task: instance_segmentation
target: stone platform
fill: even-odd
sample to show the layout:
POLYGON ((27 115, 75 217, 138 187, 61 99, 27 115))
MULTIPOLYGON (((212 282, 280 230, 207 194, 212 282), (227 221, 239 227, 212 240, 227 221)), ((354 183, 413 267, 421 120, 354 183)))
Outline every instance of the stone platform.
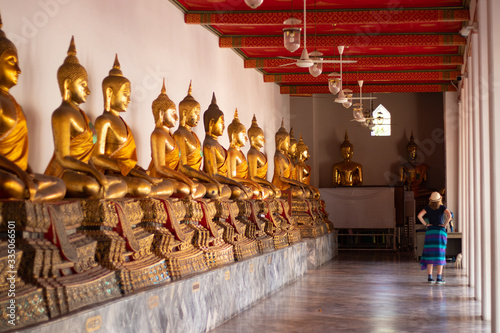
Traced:
POLYGON ((87 307, 51 321, 22 329, 21 332, 51 333, 56 332, 124 332, 205 332, 216 327, 265 297, 275 292, 287 284, 301 277, 310 269, 320 265, 331 259, 336 252, 336 233, 332 232, 315 239, 307 239, 284 248, 242 261, 236 262, 172 282, 147 288, 121 298, 87 307))

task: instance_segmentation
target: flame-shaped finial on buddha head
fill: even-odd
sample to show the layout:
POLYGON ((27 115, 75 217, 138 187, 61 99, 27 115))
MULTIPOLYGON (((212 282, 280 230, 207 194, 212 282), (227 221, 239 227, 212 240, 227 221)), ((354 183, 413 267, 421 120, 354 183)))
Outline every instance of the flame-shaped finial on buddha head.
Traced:
MULTIPOLYGON (((198 117, 199 116, 200 106, 199 102, 196 101, 192 95, 192 81, 190 81, 188 92, 187 96, 179 103, 179 110, 180 122, 181 126, 185 126, 186 125, 186 121, 189 113, 194 111, 198 113, 198 117)), ((197 125, 197 120, 196 123, 197 125)))
POLYGON ((263 137, 264 133, 262 129, 261 129, 257 123, 257 120, 255 114, 253 116, 252 123, 249 129, 248 130, 248 136, 251 143, 253 139, 253 138, 258 137, 256 136, 262 135, 263 137))
POLYGON ((217 104, 215 93, 213 93, 213 95, 211 103, 207 110, 204 113, 203 117, 205 129, 206 134, 207 133, 211 133, 212 131, 212 126, 214 126, 220 118, 224 116, 223 112, 220 109, 217 104))
POLYGON ((170 99, 166 93, 165 83, 165 79, 163 79, 163 84, 162 86, 160 95, 152 102, 152 111, 154 116, 155 122, 156 123, 159 121, 160 117, 160 111, 165 111, 171 109, 176 109, 175 103, 170 99))
MULTIPOLYGON (((67 52, 67 56, 64 61, 62 65, 58 69, 57 74, 57 78, 60 91, 62 96, 66 101, 65 95, 68 85, 81 78, 88 82, 88 75, 86 69, 80 64, 78 59, 76 55, 77 53, 74 38, 74 36, 72 36, 69 47, 67 52)), ((90 93, 90 91, 87 92, 90 93)))

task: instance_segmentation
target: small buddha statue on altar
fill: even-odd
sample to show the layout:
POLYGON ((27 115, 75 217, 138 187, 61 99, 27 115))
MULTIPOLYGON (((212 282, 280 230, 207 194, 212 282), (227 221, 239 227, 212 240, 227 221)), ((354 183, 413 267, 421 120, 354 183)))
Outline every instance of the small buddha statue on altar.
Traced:
POLYGON ((268 163, 267 156, 260 151, 264 146, 265 142, 265 138, 263 130, 258 126, 255 114, 252 119, 252 123, 248 131, 248 135, 251 147, 247 154, 249 178, 264 187, 268 189, 270 198, 278 198, 282 195, 280 189, 267 180, 268 163))
POLYGON ((231 178, 227 177, 228 167, 228 158, 226 149, 218 142, 218 137, 222 135, 225 127, 224 120, 224 115, 217 105, 215 94, 213 94, 212 101, 210 105, 203 115, 206 135, 203 144, 204 170, 207 174, 213 177, 218 181, 229 186, 231 190, 231 199, 245 199, 251 196, 251 193, 239 182, 231 178))
POLYGON ((127 195, 135 197, 161 196, 168 197, 174 192, 173 184, 166 180, 150 177, 143 168, 137 164, 136 144, 131 129, 121 117, 120 113, 125 112, 130 102, 131 86, 130 81, 123 75, 116 55, 113 67, 102 83, 104 102, 104 113, 96 119, 95 126, 97 133, 97 142, 91 159, 94 165, 108 175, 117 177, 125 181, 127 185, 127 195))
POLYGON ((80 64, 76 54, 76 49, 73 36, 72 37, 65 61, 59 68, 57 74, 58 83, 62 97, 62 104, 52 113, 52 124, 54 144, 54 154, 45 172, 46 175, 57 177, 62 179, 66 185, 66 197, 87 198, 101 198, 112 199, 124 197, 127 192, 127 186, 124 181, 116 177, 106 176, 94 167, 90 161, 97 137, 94 127, 88 116, 80 107, 90 93, 88 86, 88 77, 85 68, 80 64))
POLYGON ((151 153, 152 159, 148 169, 148 174, 153 177, 166 178, 173 183, 175 190, 172 196, 180 198, 186 197, 190 195, 194 200, 203 197, 206 193, 206 189, 201 183, 196 183, 185 174, 189 173, 188 167, 180 163, 180 151, 174 137, 170 132, 170 128, 173 128, 178 120, 176 107, 173 101, 167 96, 165 86, 165 79, 160 94, 152 104, 152 109, 155 121, 155 128, 151 135, 151 153))
POLYGON ((203 155, 200 140, 192 128, 196 127, 200 119, 200 104, 196 101, 192 95, 192 86, 190 81, 187 96, 179 104, 180 123, 178 128, 174 133, 174 138, 179 148, 180 156, 180 164, 179 171, 192 179, 200 181, 206 190, 205 197, 213 199, 229 199, 231 192, 228 187, 221 184, 214 178, 201 170, 203 155))
POLYGON ((263 189, 260 185, 249 177, 248 164, 245 156, 241 149, 248 141, 245 127, 239 120, 237 108, 236 109, 233 120, 229 125, 227 130, 230 142, 230 146, 227 152, 228 168, 227 174, 229 178, 234 180, 251 188, 253 194, 253 198, 260 198, 264 199, 269 196, 269 192, 267 189, 263 189))
POLYGON ((276 149, 274 157, 274 171, 272 183, 282 191, 280 192, 290 190, 292 198, 303 198, 306 192, 301 183, 291 178, 292 176, 294 166, 290 159, 288 152, 290 145, 290 138, 289 134, 284 127, 284 122, 283 120, 280 128, 275 135, 276 149))
POLYGON ((423 187, 423 183, 427 181, 427 165, 417 162, 417 153, 418 147, 414 140, 413 133, 412 131, 410 139, 406 147, 408 159, 406 162, 401 164, 399 168, 399 179, 404 185, 406 190, 414 191, 415 197, 423 195, 427 195, 433 191, 423 187))
POLYGON ((348 135, 346 130, 344 142, 341 145, 341 153, 344 160, 345 161, 335 164, 333 168, 333 182, 334 186, 352 186, 361 185, 363 180, 362 177, 362 168, 361 164, 351 161, 353 154, 353 146, 349 140, 348 135))
POLYGON ((62 199, 66 191, 65 184, 61 179, 41 174, 33 173, 28 163, 28 133, 26 119, 21 107, 8 91, 17 84, 20 71, 17 48, 6 36, 2 29, 2 22, 0 17, 0 199, 13 199, 22 200, 26 199, 38 202, 43 202, 62 199))

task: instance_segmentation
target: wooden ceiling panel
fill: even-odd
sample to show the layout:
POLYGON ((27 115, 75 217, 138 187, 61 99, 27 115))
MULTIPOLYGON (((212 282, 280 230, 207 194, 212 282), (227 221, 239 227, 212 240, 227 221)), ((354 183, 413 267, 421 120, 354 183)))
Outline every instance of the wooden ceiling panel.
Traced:
MULTIPOLYGON (((307 40, 308 53, 316 49, 324 54, 324 59, 339 59, 338 45, 345 46, 344 59, 357 60, 357 64, 343 64, 344 80, 353 81, 358 79, 366 81, 368 92, 426 92, 449 91, 455 89, 455 81, 463 65, 463 54, 467 44, 467 38, 459 34, 460 30, 469 22, 469 11, 464 0, 306 0, 307 40)), ((304 45, 303 30, 301 34, 301 47, 293 53, 286 50, 283 43, 283 22, 292 16, 303 21, 303 0, 293 0, 293 12, 291 0, 266 0, 255 10, 250 9, 243 0, 170 0, 184 12, 186 23, 201 25, 218 35, 220 48, 231 48, 244 59, 244 67, 262 72, 264 81, 280 85, 282 93, 297 95, 308 95, 316 93, 328 93, 328 74, 339 69, 339 64, 323 64, 323 73, 317 77, 310 76, 308 68, 297 67, 294 60, 277 58, 284 57, 300 58, 304 45)), ((297 26, 304 29, 303 23, 297 26)))

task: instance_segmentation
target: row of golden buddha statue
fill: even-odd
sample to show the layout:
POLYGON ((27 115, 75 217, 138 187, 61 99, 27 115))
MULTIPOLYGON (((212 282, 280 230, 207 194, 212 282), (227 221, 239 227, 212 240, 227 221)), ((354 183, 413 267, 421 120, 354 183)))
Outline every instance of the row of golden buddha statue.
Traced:
MULTIPOLYGON (((315 237, 333 231, 317 189, 309 185, 310 169, 306 164, 308 149, 302 139, 290 149, 290 135, 282 125, 276 134, 275 168, 272 183, 267 180, 267 156, 261 151, 266 141, 254 115, 248 134, 236 111, 228 130, 230 146, 227 150, 217 141, 225 129, 224 115, 217 105, 215 94, 203 117, 206 135, 202 146, 193 129, 200 120, 200 104, 193 98, 191 84, 187 95, 179 104, 179 117, 175 105, 167 96, 164 83, 159 97, 151 104, 156 127, 151 135, 151 162, 147 170, 137 164, 136 147, 131 129, 119 115, 128 109, 132 83, 123 75, 117 56, 109 74, 103 81, 104 112, 93 123, 80 107, 90 93, 86 69, 79 63, 73 37, 63 64, 58 69, 57 78, 63 102, 52 114, 54 153, 44 174, 33 173, 28 164, 28 141, 26 120, 21 107, 8 91, 17 84, 20 71, 16 46, 5 35, 0 25, 0 200, 0 233, 7 234, 10 221, 15 221, 16 241, 15 267, 8 267, 7 238, 0 238, 0 307, 9 304, 7 271, 16 271, 16 325, 25 325, 49 319, 85 306, 133 292, 138 289, 284 247, 299 241, 303 237, 315 237), (249 138, 251 146, 246 158, 241 149, 249 138), (169 132, 178 122, 180 127, 173 133, 169 132)), ((4 324, 10 320, 9 313, 3 312, 4 324)))

